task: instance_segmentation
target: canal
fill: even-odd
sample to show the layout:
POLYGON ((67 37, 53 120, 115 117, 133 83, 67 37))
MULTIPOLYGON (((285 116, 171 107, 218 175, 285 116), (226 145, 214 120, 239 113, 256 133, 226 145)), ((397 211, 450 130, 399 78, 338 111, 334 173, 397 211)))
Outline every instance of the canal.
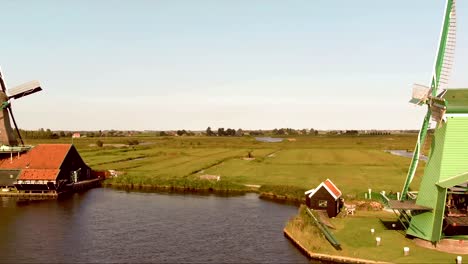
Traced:
POLYGON ((259 263, 263 262, 276 263, 306 263, 309 261, 282 235, 282 229, 289 218, 296 214, 297 208, 293 206, 278 204, 262 200, 255 194, 231 197, 133 192, 128 192, 105 188, 98 188, 60 200, 20 203, 11 198, 0 198, 0 263, 168 263, 259 263))

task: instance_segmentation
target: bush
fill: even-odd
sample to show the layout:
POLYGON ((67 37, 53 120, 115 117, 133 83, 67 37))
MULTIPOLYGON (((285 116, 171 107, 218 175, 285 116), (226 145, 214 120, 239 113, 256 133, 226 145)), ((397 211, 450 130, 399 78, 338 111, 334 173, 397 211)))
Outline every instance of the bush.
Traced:
POLYGON ((133 140, 127 140, 127 144, 130 146, 137 145, 139 144, 139 141, 135 139, 131 139, 133 140))
POLYGON ((96 144, 98 147, 102 147, 104 143, 100 140, 99 139, 96 143, 96 144))

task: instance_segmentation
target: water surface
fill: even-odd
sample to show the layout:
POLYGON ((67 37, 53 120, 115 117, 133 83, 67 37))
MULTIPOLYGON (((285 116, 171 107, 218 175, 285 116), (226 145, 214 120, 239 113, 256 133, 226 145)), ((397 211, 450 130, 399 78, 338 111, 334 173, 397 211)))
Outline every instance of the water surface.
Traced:
POLYGON ((82 194, 75 194, 67 199, 25 203, 18 203, 12 198, 0 198, 0 262, 73 263, 82 262, 91 263, 156 263, 166 262, 173 263, 258 263, 262 262, 277 263, 306 263, 307 259, 283 236, 282 230, 287 220, 298 212, 295 206, 277 204, 261 200, 254 193, 236 197, 229 197, 128 192, 102 188, 91 190, 82 194))

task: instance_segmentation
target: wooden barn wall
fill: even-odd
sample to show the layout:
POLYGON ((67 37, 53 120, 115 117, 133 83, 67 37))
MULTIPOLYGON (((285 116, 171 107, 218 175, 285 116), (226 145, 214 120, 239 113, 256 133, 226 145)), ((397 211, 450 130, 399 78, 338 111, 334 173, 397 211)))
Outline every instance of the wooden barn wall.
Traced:
POLYGON ((71 171, 75 171, 81 168, 81 172, 80 179, 81 180, 89 179, 91 175, 91 170, 85 163, 77 151, 74 147, 71 147, 71 148, 67 154, 60 168, 60 172, 58 177, 58 181, 60 179, 65 179, 70 180, 70 173, 71 171))
POLYGON ((310 200, 310 208, 318 210, 326 210, 329 217, 335 217, 337 214, 337 202, 329 192, 323 187, 321 187, 312 197, 310 200), (319 201, 321 200, 326 200, 327 202, 327 207, 319 207, 319 201))

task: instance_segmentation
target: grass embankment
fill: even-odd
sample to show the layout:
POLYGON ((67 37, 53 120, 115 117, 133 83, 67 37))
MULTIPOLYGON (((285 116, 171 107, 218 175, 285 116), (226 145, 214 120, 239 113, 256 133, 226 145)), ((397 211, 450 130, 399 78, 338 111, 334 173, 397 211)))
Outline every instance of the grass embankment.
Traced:
MULTIPOLYGON (((379 191, 384 190, 388 193, 400 191, 405 178, 410 159, 389 154, 383 151, 390 149, 413 149, 417 134, 408 134, 379 136, 297 136, 295 141, 286 141, 278 143, 257 142, 253 137, 133 137, 109 138, 86 138, 74 139, 74 143, 84 159, 94 170, 115 170, 123 173, 117 177, 108 181, 109 184, 118 185, 175 188, 225 190, 235 190, 244 191, 253 188, 247 186, 260 185, 259 192, 272 195, 280 199, 302 199, 303 191, 315 187, 322 181, 329 178, 350 198, 359 196, 369 188, 379 191), (138 139, 141 145, 120 147, 131 139, 138 139), (204 175, 220 176, 220 181, 203 179, 204 175), (105 143, 103 148, 94 145, 98 139, 105 143), (246 159, 250 151, 254 159, 246 159)), ((40 141, 28 141, 29 144, 46 143, 71 143, 70 139, 40 141)), ((422 170, 419 170, 412 186, 418 187, 422 170)))
POLYGON ((450 254, 424 248, 418 246, 410 239, 406 239, 403 232, 386 228, 382 221, 395 221, 394 214, 383 211, 357 211, 357 215, 344 217, 339 215, 338 217, 329 220, 337 229, 330 229, 341 244, 342 250, 338 251, 327 241, 314 224, 310 216, 306 213, 305 206, 300 206, 298 215, 291 219, 287 224, 285 228, 292 237, 310 252, 315 253, 344 256, 379 261, 399 263, 454 263, 457 254, 450 254), (410 256, 404 256, 403 251, 403 247, 410 247, 410 256), (377 247, 375 237, 381 237, 381 245, 377 247), (373 236, 370 231, 371 227, 375 229, 375 233, 373 236))

